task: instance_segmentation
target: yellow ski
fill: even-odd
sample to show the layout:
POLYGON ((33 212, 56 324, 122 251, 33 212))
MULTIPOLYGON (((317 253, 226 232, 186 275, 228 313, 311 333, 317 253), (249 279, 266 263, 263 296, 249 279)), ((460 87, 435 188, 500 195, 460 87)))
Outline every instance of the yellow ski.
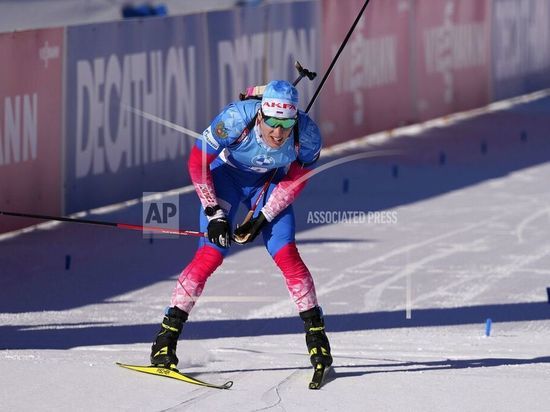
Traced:
POLYGON ((172 369, 168 368, 151 365, 132 365, 116 362, 116 364, 124 368, 149 374, 171 378, 192 384, 211 388, 222 389, 229 389, 233 385, 233 381, 228 381, 221 385, 218 385, 205 382, 180 372, 176 369, 172 369))

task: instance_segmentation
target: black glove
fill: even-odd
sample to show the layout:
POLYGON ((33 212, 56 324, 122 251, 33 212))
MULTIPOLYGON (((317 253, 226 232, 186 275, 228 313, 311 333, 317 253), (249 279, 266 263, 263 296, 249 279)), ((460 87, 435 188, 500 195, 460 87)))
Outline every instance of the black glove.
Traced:
POLYGON ((225 248, 229 248, 231 241, 231 231, 226 217, 221 217, 219 218, 214 218, 210 220, 207 227, 207 231, 208 239, 213 243, 220 247, 225 248))
POLYGON ((239 244, 243 244, 254 241, 254 240, 262 230, 264 226, 268 223, 265 217, 261 211, 258 216, 239 226, 235 230, 233 237, 234 241, 239 244))

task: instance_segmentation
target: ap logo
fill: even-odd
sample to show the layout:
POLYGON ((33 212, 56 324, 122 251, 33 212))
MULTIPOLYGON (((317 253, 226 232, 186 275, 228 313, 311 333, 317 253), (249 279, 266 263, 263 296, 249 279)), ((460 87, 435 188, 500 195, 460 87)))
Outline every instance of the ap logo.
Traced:
POLYGON ((144 192, 142 198, 143 212, 142 216, 143 232, 144 236, 150 235, 159 238, 171 238, 175 237, 174 235, 148 231, 147 226, 151 227, 167 229, 179 229, 179 195, 172 195, 168 196, 150 192, 144 192))

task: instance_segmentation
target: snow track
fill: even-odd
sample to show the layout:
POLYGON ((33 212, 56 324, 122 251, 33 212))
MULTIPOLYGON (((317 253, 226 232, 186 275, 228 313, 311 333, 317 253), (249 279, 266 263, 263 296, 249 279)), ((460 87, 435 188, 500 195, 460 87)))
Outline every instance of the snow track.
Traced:
MULTIPOLYGON (((364 159, 330 168, 314 177, 295 206, 300 253, 312 271, 324 310, 335 361, 333 375, 319 392, 306 389, 311 373, 301 324, 276 267, 261 245, 234 249, 210 280, 185 329, 178 346, 181 370, 213 382, 235 381, 228 391, 199 388, 183 383, 129 372, 117 367, 114 362, 147 363, 151 344, 177 276, 196 248, 194 239, 148 241, 138 234, 101 228, 60 224, 0 240, 0 307, 0 410, 75 411, 139 410, 156 411, 226 411, 379 410, 396 411, 513 410, 546 411, 550 402, 550 309, 545 288, 550 287, 550 193, 547 186, 550 173, 550 97, 538 101, 507 109, 517 120, 517 130, 502 129, 497 120, 507 113, 489 114, 411 136, 394 137, 383 143, 393 149, 406 145, 410 158, 364 159), (397 223, 308 224, 308 213, 320 210, 395 211, 397 223), (464 153, 447 145, 446 136, 458 136, 472 147, 481 134, 489 143, 486 153, 464 153), (492 336, 484 336, 486 318, 493 319, 492 336), (63 266, 66 254, 73 255, 70 271, 63 266), (443 150, 449 161, 443 166, 436 161, 443 150), (519 129, 527 132, 527 141, 514 135, 519 129), (398 164, 398 177, 391 173, 398 164)), ((102 220, 139 219, 141 206, 130 203, 127 207, 98 215, 102 220)), ((193 193, 181 191, 181 203, 194 210, 183 224, 194 229, 197 203, 193 193)), ((339 148, 342 157, 370 148, 368 142, 354 147, 351 153, 339 148)))

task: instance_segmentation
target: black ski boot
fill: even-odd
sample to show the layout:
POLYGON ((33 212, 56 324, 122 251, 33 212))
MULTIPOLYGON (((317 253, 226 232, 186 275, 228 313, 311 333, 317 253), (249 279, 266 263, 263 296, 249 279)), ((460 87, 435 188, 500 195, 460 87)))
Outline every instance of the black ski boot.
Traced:
POLYGON ((333 359, 332 359, 329 341, 325 333, 325 326, 321 308, 317 306, 299 314, 304 323, 306 335, 306 343, 310 356, 311 364, 315 367, 319 364, 329 367, 332 363, 333 359))
POLYGON ((188 319, 188 314, 177 307, 171 307, 168 310, 162 321, 161 328, 152 346, 151 357, 151 364, 168 368, 176 368, 178 361, 176 354, 176 350, 177 342, 183 327, 184 322, 188 319))

